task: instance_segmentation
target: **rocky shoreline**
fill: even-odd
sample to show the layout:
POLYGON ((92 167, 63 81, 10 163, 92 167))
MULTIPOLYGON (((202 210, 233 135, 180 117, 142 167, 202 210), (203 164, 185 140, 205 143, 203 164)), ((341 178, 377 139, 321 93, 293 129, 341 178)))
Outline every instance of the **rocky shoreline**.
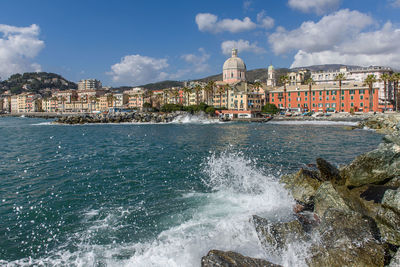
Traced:
MULTIPOLYGON (((292 220, 276 223, 255 215, 252 220, 262 246, 268 252, 275 251, 279 256, 279 251, 284 251, 294 242, 303 244, 308 256, 305 260, 305 265, 310 267, 325 266, 335 267, 344 266, 387 266, 391 267, 400 266, 400 198, 400 115, 381 115, 371 117, 359 123, 359 127, 367 127, 387 134, 378 148, 357 157, 349 164, 338 168, 323 159, 318 158, 315 165, 301 169, 297 173, 281 176, 281 182, 290 193, 297 203, 294 207, 292 220)), ((225 266, 280 266, 262 259, 253 259, 237 253, 212 250, 202 258, 201 263, 203 267, 225 266)))
POLYGON ((177 111, 179 112, 167 113, 145 112, 126 113, 122 114, 117 113, 105 114, 87 114, 66 116, 58 118, 53 122, 56 124, 82 124, 105 123, 166 123, 171 122, 180 115, 184 115, 189 113, 177 111))

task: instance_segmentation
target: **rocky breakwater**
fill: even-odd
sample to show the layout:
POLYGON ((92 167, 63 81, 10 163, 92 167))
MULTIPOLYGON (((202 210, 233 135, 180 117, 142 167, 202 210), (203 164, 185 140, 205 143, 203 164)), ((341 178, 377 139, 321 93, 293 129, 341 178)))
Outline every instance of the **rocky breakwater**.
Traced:
POLYGON ((149 112, 135 112, 133 113, 120 113, 98 114, 88 114, 65 116, 57 119, 53 123, 60 124, 81 124, 104 123, 167 123, 173 121, 177 116, 182 115, 182 112, 167 113, 149 112))
MULTIPOLYGON (((316 160, 316 164, 310 167, 304 168, 293 174, 282 176, 281 181, 296 201, 292 218, 282 222, 274 222, 258 216, 253 216, 252 220, 261 243, 268 255, 280 256, 292 249, 292 255, 300 252, 293 249, 294 243, 305 252, 301 262, 292 264, 311 267, 324 266, 336 267, 343 266, 391 266, 400 266, 400 198, 400 132, 396 130, 383 138, 383 142, 374 150, 359 156, 350 164, 339 168, 320 158, 316 160)), ((202 259, 202 266, 275 266, 268 262, 249 258, 229 252, 212 251, 202 259)), ((288 264, 283 259, 280 263, 288 264)))
POLYGON ((378 132, 386 134, 395 131, 400 131, 400 114, 396 113, 397 114, 383 114, 372 116, 369 117, 362 121, 358 123, 358 128, 364 128, 373 129, 377 131, 378 132))

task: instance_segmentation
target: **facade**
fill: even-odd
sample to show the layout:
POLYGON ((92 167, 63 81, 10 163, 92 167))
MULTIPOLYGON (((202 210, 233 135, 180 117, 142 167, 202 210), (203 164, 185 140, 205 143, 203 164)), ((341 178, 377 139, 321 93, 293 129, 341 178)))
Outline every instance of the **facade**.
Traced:
POLYGON ((305 85, 297 86, 288 86, 286 89, 286 94, 283 87, 278 88, 270 92, 270 98, 269 103, 274 104, 279 108, 299 111, 332 112, 336 111, 345 112, 362 112, 377 111, 379 110, 378 99, 378 88, 374 88, 372 94, 372 107, 369 106, 370 100, 369 88, 366 84, 358 82, 342 85, 340 98, 339 94, 340 89, 338 85, 324 84, 315 85, 311 87, 311 93, 309 86, 305 85))
POLYGON ((142 109, 145 102, 146 89, 144 88, 137 87, 123 92, 127 95, 128 95, 128 108, 135 109, 142 109))
POLYGON ((311 74, 309 70, 307 69, 299 69, 299 70, 291 72, 288 74, 289 80, 287 84, 288 85, 300 85, 304 84, 305 80, 310 77, 311 74))
POLYGON ((276 75, 274 67, 271 64, 268 68, 268 75, 267 82, 267 86, 274 87, 276 86, 276 75))
POLYGON ((238 50, 236 49, 232 49, 232 57, 226 60, 223 66, 223 81, 230 84, 242 81, 246 81, 246 66, 242 59, 241 60, 238 56, 237 58, 238 50))
POLYGON ((78 82, 78 90, 93 90, 102 89, 102 85, 100 81, 95 79, 85 79, 87 80, 82 80, 78 82))
POLYGON ((10 99, 11 107, 11 113, 18 113, 18 99, 17 95, 13 95, 13 97, 12 95, 10 99))
POLYGON ((387 93, 388 95, 385 97, 384 81, 380 80, 383 74, 391 75, 394 71, 390 68, 381 66, 369 66, 371 67, 359 68, 352 68, 342 67, 338 70, 328 71, 316 71, 311 73, 312 78, 316 84, 334 84, 338 83, 335 79, 339 73, 344 74, 345 78, 344 83, 358 82, 362 82, 366 79, 368 75, 374 75, 378 81, 372 86, 379 88, 378 97, 379 95, 379 103, 381 106, 385 104, 386 100, 391 98, 391 94, 393 94, 393 88, 388 84, 387 93))
POLYGON ((115 107, 120 108, 126 107, 129 102, 129 96, 127 94, 121 93, 116 93, 118 94, 114 94, 115 100, 115 107))

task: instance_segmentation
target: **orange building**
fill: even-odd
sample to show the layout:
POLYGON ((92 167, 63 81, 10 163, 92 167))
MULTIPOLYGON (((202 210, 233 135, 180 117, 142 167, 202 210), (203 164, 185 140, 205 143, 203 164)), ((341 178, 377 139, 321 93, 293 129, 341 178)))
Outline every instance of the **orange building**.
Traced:
POLYGON ((359 112, 380 111, 378 104, 378 88, 373 89, 372 101, 373 105, 369 108, 369 88, 367 84, 359 82, 360 83, 342 83, 341 94, 339 98, 339 84, 327 84, 311 85, 311 93, 308 85, 286 86, 286 94, 284 91, 284 87, 280 87, 269 92, 269 103, 274 104, 279 108, 299 111, 332 112, 336 111, 345 112, 350 112, 352 111, 359 112))

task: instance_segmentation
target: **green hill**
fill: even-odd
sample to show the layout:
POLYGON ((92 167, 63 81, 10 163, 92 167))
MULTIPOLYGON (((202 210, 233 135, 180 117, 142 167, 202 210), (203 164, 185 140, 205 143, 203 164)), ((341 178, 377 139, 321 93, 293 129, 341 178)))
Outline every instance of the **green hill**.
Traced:
POLYGON ((0 94, 7 90, 11 90, 11 93, 16 94, 24 92, 29 92, 40 93, 44 95, 48 94, 52 89, 58 89, 62 90, 71 89, 76 89, 78 85, 74 83, 67 80, 58 74, 42 72, 32 72, 28 73, 20 74, 15 74, 11 76, 6 80, 0 82, 0 94))

